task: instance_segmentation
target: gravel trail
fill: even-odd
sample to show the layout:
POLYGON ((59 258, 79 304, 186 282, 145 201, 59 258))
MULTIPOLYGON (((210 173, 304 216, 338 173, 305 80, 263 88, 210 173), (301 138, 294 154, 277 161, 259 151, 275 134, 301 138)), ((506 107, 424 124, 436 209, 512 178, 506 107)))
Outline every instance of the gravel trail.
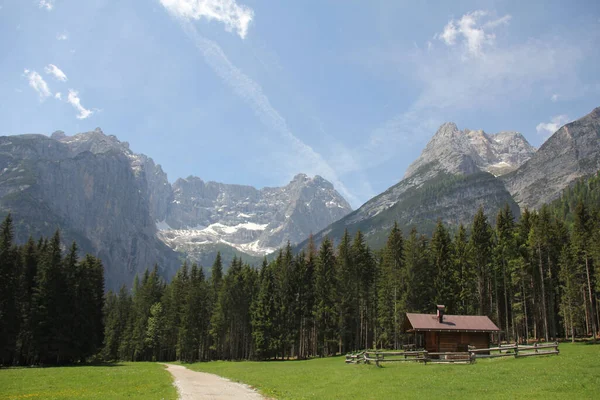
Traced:
POLYGON ((246 385, 233 382, 220 376, 208 373, 192 371, 180 365, 165 364, 168 371, 174 376, 174 384, 178 391, 180 399, 185 400, 207 399, 212 400, 240 399, 251 400, 265 400, 266 398, 262 396, 257 392, 246 385))

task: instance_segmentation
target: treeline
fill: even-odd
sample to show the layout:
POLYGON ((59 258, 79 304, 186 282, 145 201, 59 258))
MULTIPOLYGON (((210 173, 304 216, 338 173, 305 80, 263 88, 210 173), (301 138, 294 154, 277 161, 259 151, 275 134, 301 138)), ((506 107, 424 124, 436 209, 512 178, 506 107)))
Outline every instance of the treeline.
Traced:
POLYGON ((449 313, 488 315, 502 330, 502 339, 511 341, 535 338, 548 340, 560 337, 589 336, 596 332, 598 324, 598 287, 593 265, 600 263, 600 218, 597 210, 589 210, 581 200, 574 209, 572 229, 547 205, 538 212, 525 211, 517 223, 508 206, 499 211, 493 227, 480 208, 469 227, 460 226, 453 232, 439 222, 430 239, 413 229, 405 238, 397 224, 391 229, 385 248, 376 252, 370 250, 361 231, 351 238, 347 232, 336 247, 326 238, 317 249, 311 241, 306 250, 294 255, 289 245, 273 260, 255 269, 235 259, 225 275, 218 255, 208 280, 200 268, 184 264, 170 284, 160 281, 156 269, 135 283, 131 293, 124 288, 118 294, 108 293, 104 357, 111 360, 183 360, 303 358, 330 355, 369 347, 398 348, 401 343, 405 312, 433 313, 435 304, 445 304, 449 313))
POLYGON ((372 251, 361 232, 344 234, 337 246, 327 237, 317 248, 311 239, 306 249, 295 255, 289 245, 272 260, 255 269, 236 258, 224 274, 220 254, 216 257, 208 280, 199 266, 184 264, 169 284, 160 278, 156 267, 135 280, 132 288, 106 294, 103 321, 99 312, 103 298, 101 262, 89 256, 78 263, 75 246, 62 258, 59 236, 18 247, 13 244, 10 217, 0 227, 0 310, 2 363, 55 363, 79 361, 97 353, 105 360, 140 361, 301 358, 330 355, 365 348, 398 348, 403 342, 402 329, 406 312, 434 313, 435 304, 445 304, 449 314, 487 315, 500 327, 503 340, 516 341, 534 338, 547 340, 563 337, 596 337, 600 320, 598 301, 600 287, 600 241, 599 176, 580 182, 551 205, 536 211, 524 211, 517 222, 508 206, 499 211, 493 225, 480 208, 469 225, 450 228, 439 222, 430 238, 413 229, 406 237, 395 223, 382 250, 372 251))
POLYGON ((9 214, 0 226, 0 365, 65 364, 85 361, 90 357, 97 354, 103 342, 104 271, 100 260, 89 255, 79 261, 77 246, 74 242, 64 257, 58 230, 51 239, 41 238, 36 243, 31 237, 26 244, 19 246, 14 243, 12 218, 9 214))

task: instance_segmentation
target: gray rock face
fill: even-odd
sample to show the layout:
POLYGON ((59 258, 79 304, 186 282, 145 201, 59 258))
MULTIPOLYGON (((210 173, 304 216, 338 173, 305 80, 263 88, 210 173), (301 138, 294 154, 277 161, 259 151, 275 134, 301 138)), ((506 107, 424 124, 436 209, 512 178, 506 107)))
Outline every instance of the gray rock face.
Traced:
POLYGON ((346 229, 351 233, 360 230, 365 234, 368 242, 377 247, 383 246, 390 228, 396 220, 405 230, 411 226, 417 226, 421 232, 430 233, 438 219, 451 226, 462 223, 469 224, 478 208, 482 206, 490 220, 494 220, 498 209, 508 204, 515 215, 519 215, 519 208, 497 175, 502 175, 519 167, 535 153, 535 149, 518 132, 502 132, 490 135, 482 131, 459 130, 454 123, 446 123, 441 126, 418 158, 409 166, 403 180, 369 201, 359 209, 331 225, 315 235, 317 243, 327 235, 335 240, 340 239, 346 229))
POLYGON ((195 177, 180 179, 171 185, 161 167, 147 156, 133 153, 126 142, 121 142, 114 136, 105 134, 98 129, 69 137, 59 130, 49 138, 43 135, 27 135, 0 137, 0 214, 11 212, 15 221, 18 240, 25 241, 28 236, 51 235, 57 228, 61 229, 65 244, 75 239, 81 247, 81 253, 89 252, 100 257, 105 264, 107 288, 117 289, 122 283, 131 284, 134 276, 157 263, 166 278, 170 278, 179 266, 183 257, 190 256, 193 261, 207 261, 219 250, 225 254, 224 261, 241 254, 263 255, 289 242, 296 243, 350 212, 350 206, 335 190, 331 184, 320 177, 296 176, 286 187, 257 189, 253 187, 207 182, 195 177))
POLYGON ((160 237, 173 248, 190 252, 190 247, 220 243, 228 245, 245 253, 257 256, 267 254, 285 245, 288 241, 295 244, 305 239, 310 233, 315 232, 349 213, 351 208, 344 198, 334 189, 333 185, 319 176, 312 178, 300 173, 286 187, 257 189, 249 186, 231 185, 213 182, 205 182, 196 176, 177 180, 173 185, 174 197, 168 208, 166 220, 159 222, 160 237))
POLYGON ((495 134, 488 134, 481 130, 468 130, 460 131, 454 123, 444 123, 428 144, 419 158, 409 166, 404 178, 408 178, 423 166, 434 162, 438 163, 437 169, 452 173, 469 174, 479 171, 486 171, 499 176, 515 170, 532 157, 536 151, 519 132, 502 132, 495 134))
POLYGON ((11 212, 15 221, 17 240, 24 241, 30 235, 52 235, 57 228, 62 230, 64 244, 76 239, 81 248, 81 253, 89 252, 100 257, 105 265, 107 288, 117 289, 121 284, 131 284, 134 275, 157 263, 163 276, 170 277, 179 265, 178 256, 155 236, 156 228, 150 214, 149 187, 143 175, 133 169, 128 148, 113 137, 108 137, 97 131, 70 137, 54 134, 55 139, 39 135, 0 137, 0 208, 3 214, 11 212))
POLYGON ((517 170, 503 177, 506 186, 521 207, 536 208, 558 197, 561 191, 577 179, 597 172, 600 168, 600 106, 583 118, 567 124, 554 133, 540 148, 534 156, 517 170))

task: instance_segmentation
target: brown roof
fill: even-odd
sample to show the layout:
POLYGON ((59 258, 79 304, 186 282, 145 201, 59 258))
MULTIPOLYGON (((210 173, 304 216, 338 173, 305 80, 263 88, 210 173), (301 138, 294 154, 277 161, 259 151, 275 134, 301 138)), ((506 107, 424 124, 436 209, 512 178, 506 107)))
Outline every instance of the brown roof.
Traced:
POLYGON ((444 315, 442 324, 439 322, 436 315, 432 314, 425 314, 407 313, 408 331, 471 331, 488 332, 501 331, 487 316, 444 315))

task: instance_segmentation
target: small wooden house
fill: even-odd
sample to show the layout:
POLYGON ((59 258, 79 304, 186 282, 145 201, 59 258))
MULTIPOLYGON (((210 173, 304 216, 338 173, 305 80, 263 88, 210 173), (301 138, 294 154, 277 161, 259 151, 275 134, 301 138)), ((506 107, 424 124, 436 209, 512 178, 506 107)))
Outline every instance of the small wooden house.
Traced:
POLYGON ((425 314, 407 313, 404 325, 404 332, 415 334, 415 343, 429 352, 448 352, 467 351, 469 346, 476 348, 490 348, 491 334, 501 331, 487 316, 445 315, 445 306, 437 305, 437 314, 425 314))

